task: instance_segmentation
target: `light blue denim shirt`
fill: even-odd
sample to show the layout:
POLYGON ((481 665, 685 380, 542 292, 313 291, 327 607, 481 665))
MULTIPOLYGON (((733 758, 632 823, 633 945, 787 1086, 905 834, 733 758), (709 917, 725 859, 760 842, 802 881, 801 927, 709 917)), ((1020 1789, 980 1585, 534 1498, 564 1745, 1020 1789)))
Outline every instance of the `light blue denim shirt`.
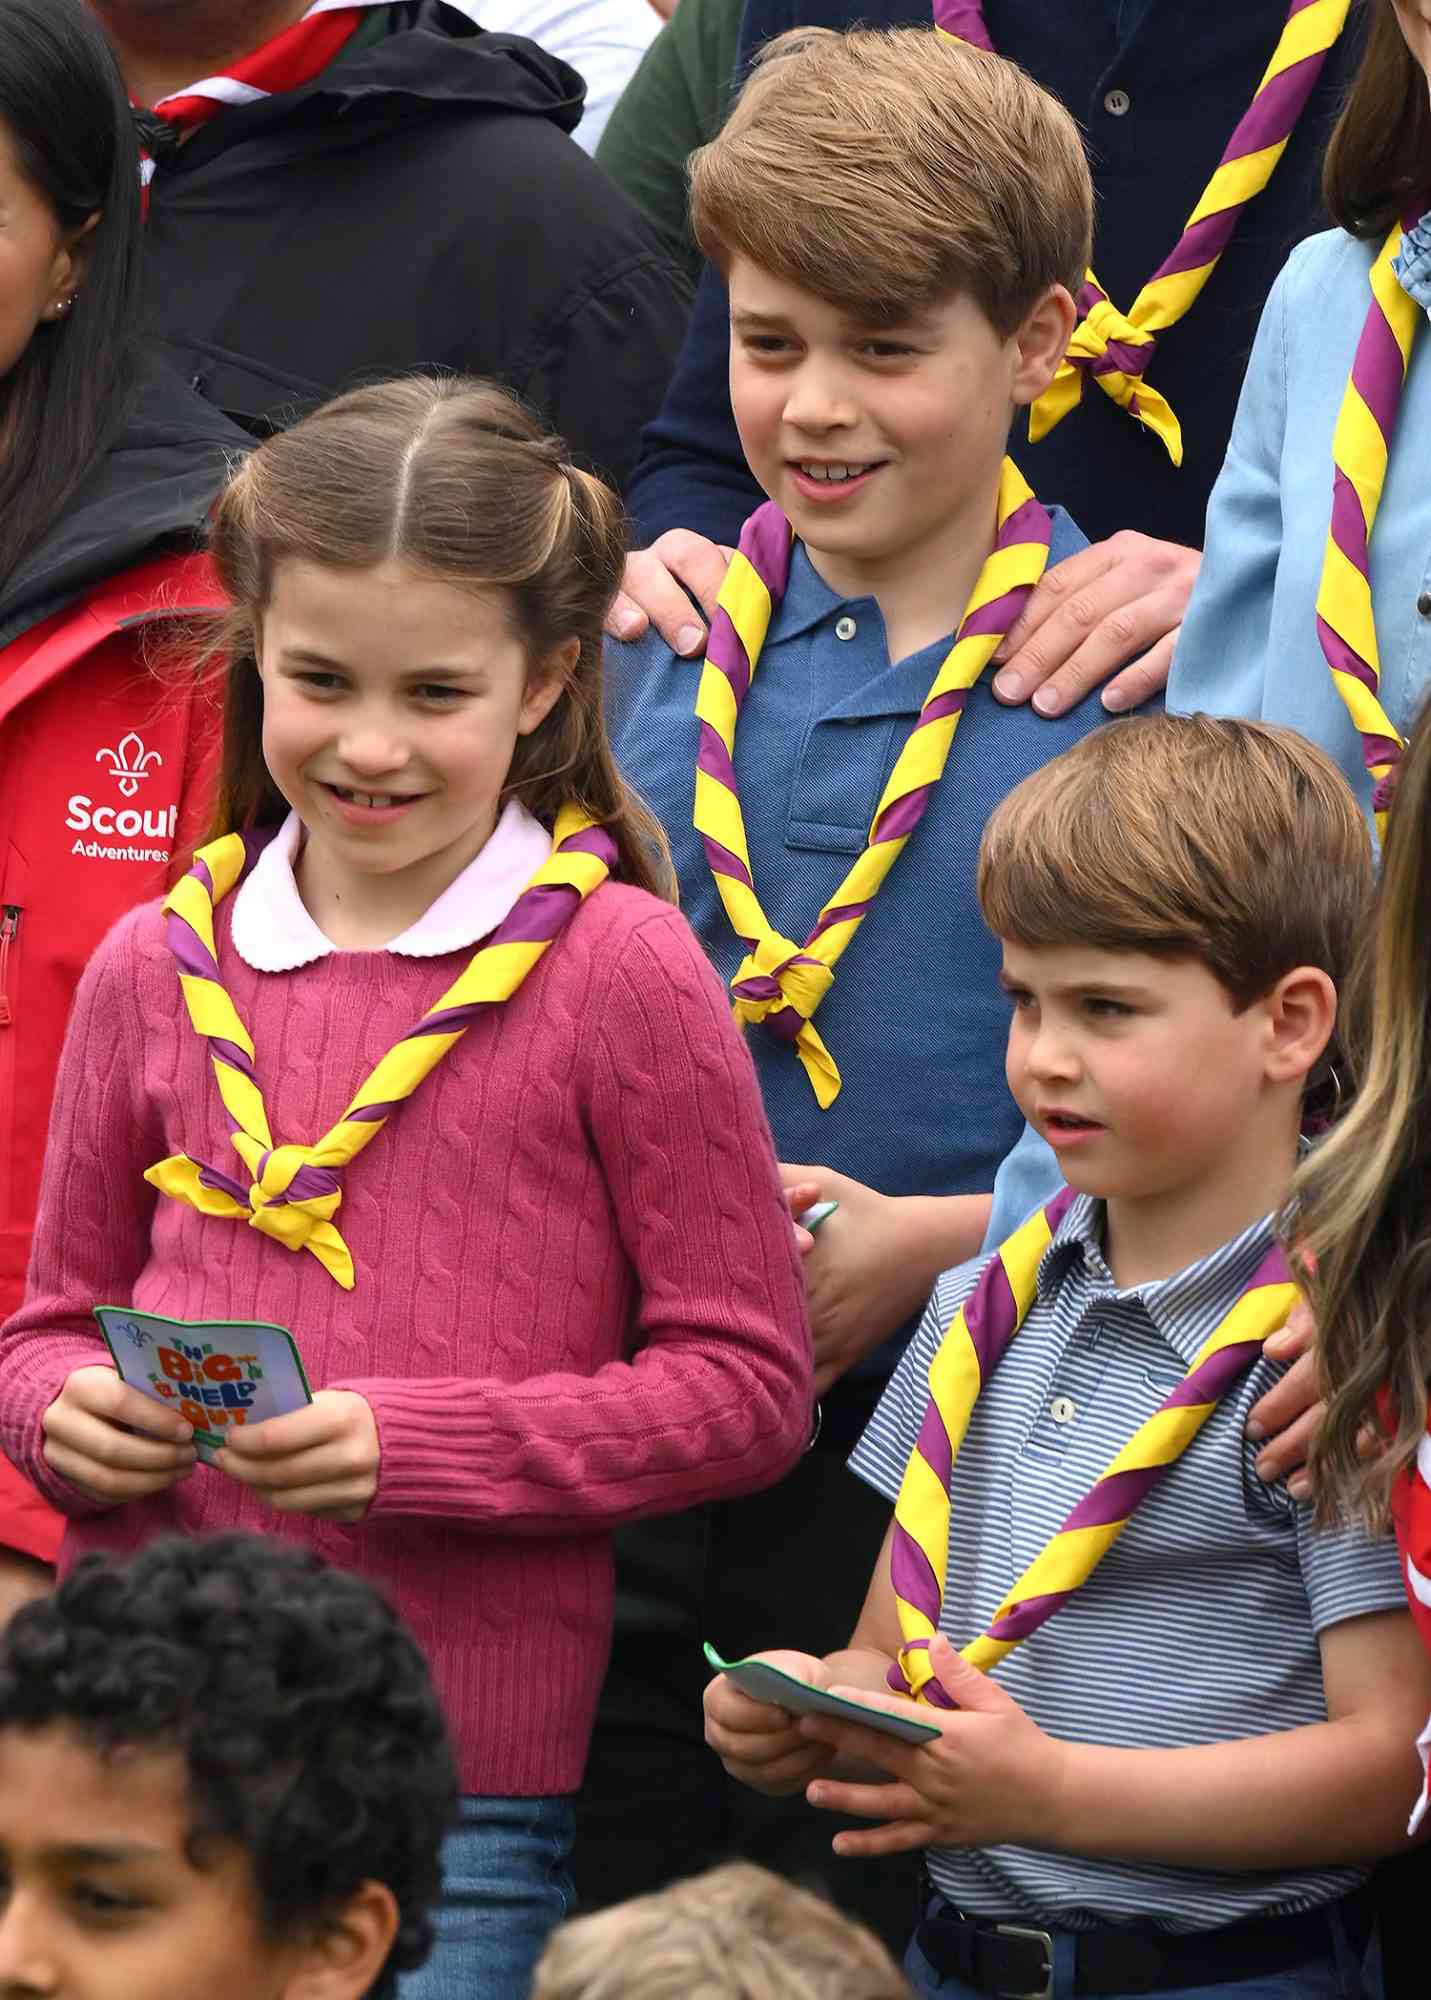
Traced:
MULTIPOLYGON (((1224 466, 1210 498, 1203 566, 1183 623, 1169 682, 1168 709, 1266 720, 1298 728, 1334 758, 1370 816, 1371 789, 1358 736, 1332 680, 1316 634, 1315 607, 1330 520, 1333 431, 1370 301, 1369 272, 1380 247, 1332 230, 1306 240, 1293 251, 1269 295, 1253 348, 1224 466)), ((1369 554, 1384 708, 1405 734, 1431 691, 1431 478, 1418 441, 1431 434, 1431 342, 1420 336, 1413 348, 1369 554)), ((1059 1186, 1060 1176, 1051 1150, 1028 1128, 999 1171, 986 1250, 998 1244, 1059 1186)), ((1404 237, 1395 272, 1409 296, 1431 313, 1431 218, 1428 214, 1404 237)))

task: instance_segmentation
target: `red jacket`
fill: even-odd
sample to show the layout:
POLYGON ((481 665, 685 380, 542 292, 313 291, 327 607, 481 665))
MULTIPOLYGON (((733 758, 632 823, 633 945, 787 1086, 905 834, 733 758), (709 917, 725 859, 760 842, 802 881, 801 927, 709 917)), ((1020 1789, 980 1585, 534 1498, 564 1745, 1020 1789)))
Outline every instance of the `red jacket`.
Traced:
MULTIPOLYGON (((206 557, 192 553, 227 462, 247 442, 177 380, 147 365, 121 428, 53 528, 0 590, 0 1322, 18 1306, 24 1282, 54 1081, 71 998, 80 973, 107 930, 126 910, 167 888, 173 861, 202 834, 208 813, 220 711, 214 691, 201 692, 159 642, 171 617, 223 602, 206 557)), ((0 1543, 52 1561, 61 1535, 57 1518, 0 1458, 0 1543)))

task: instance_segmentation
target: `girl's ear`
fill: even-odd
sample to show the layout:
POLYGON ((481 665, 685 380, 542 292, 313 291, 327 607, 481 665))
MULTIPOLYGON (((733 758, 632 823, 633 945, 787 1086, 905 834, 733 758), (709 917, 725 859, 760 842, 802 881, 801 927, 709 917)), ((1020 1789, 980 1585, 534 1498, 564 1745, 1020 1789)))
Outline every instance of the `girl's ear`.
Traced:
POLYGON ((1272 1082, 1299 1082, 1311 1072, 1331 1039, 1337 1015, 1337 991, 1329 975, 1317 967, 1301 966, 1282 976, 1262 1004, 1266 1010, 1268 1033, 1265 1063, 1267 1079, 1272 1082))
POLYGON ((570 681, 580 657, 580 639, 573 635, 553 648, 536 663, 530 673, 518 721, 518 734, 528 736, 546 719, 570 681))
POLYGON ((399 1925, 398 1903, 387 1885, 365 1880, 338 1914, 324 1922, 300 1950, 298 1962, 283 1986, 281 2000, 361 2000, 371 1991, 386 1963, 399 1925))
POLYGON ((101 219, 101 210, 89 215, 83 222, 66 232, 56 256, 52 277, 53 289, 63 298, 74 297, 82 288, 89 264, 95 230, 101 219))
POLYGON ((1010 391, 1013 402, 1020 407, 1030 405, 1047 389, 1066 353, 1076 321, 1076 306, 1066 287, 1054 283, 1037 300, 1014 335, 1014 369, 1010 391))

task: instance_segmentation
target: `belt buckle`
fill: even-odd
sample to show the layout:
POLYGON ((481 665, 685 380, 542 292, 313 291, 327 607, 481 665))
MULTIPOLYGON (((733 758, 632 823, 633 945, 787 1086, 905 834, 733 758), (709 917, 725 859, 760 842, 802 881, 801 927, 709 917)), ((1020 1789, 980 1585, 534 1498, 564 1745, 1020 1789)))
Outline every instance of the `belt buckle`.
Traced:
POLYGON ((994 1927, 997 1934, 1036 1941, 1042 1946, 1046 1969, 1043 1982, 1039 1987, 1016 1993, 1001 1991, 1001 2000, 1053 2000, 1054 1962, 1054 1946, 1052 1936, 1046 1931, 1009 1923, 998 1923, 994 1927))

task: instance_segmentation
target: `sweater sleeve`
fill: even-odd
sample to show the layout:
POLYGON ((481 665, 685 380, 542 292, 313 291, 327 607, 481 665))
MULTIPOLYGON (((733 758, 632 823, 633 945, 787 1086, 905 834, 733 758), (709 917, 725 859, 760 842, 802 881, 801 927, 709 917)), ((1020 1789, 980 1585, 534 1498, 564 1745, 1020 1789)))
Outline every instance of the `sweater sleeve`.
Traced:
POLYGON ((801 1273, 754 1069, 717 981, 684 919, 670 910, 654 912, 623 934, 604 986, 591 992, 593 1029, 584 1083, 587 1122, 639 1290, 633 1359, 607 1364, 592 1374, 547 1373, 516 1382, 419 1379, 346 1382, 368 1400, 377 1418, 383 1460, 370 1518, 407 1514, 456 1518, 503 1534, 570 1535, 757 1489, 787 1471, 809 1439, 813 1359, 801 1273))
POLYGON ((129 913, 101 944, 79 982, 58 1072, 26 1289, 21 1305, 0 1331, 0 1448, 54 1506, 74 1517, 104 1510, 50 1470, 43 1452, 42 1416, 74 1369, 110 1361, 92 1311, 94 1304, 127 1301, 148 1253, 154 1196, 142 1174, 165 1150, 154 1109, 144 1102, 132 1000, 139 972, 137 942, 141 923, 155 921, 152 906, 129 913))

